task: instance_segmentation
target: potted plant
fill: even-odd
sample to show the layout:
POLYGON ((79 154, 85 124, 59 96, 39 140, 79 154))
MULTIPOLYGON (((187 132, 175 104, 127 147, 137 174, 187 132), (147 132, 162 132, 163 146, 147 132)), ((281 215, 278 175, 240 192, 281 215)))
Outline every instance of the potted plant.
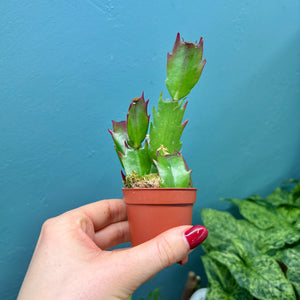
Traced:
POLYGON ((167 77, 165 83, 172 99, 164 99, 161 92, 158 102, 157 108, 153 107, 153 118, 151 122, 147 110, 149 100, 145 101, 143 92, 141 97, 134 98, 130 104, 126 120, 118 122, 112 121, 114 130, 109 130, 113 139, 116 152, 123 168, 122 175, 124 185, 123 192, 123 197, 126 204, 132 245, 134 246, 152 238, 162 232, 170 228, 191 223, 193 203, 196 199, 196 188, 192 187, 191 173, 180 151, 182 145, 181 136, 188 121, 182 121, 187 104, 186 97, 199 80, 206 61, 202 60, 203 50, 203 38, 197 43, 185 42, 178 32, 172 53, 167 55, 167 77))
POLYGON ((242 200, 232 199, 224 199, 236 204, 241 215, 238 219, 228 212, 222 212, 211 209, 202 209, 202 216, 203 222, 210 234, 202 246, 206 254, 202 258, 209 284, 207 291, 206 300, 213 300, 217 299, 240 300, 256 299, 265 300, 293 300, 300 299, 300 181, 288 181, 284 186, 276 188, 272 193, 265 198, 256 195, 242 200))

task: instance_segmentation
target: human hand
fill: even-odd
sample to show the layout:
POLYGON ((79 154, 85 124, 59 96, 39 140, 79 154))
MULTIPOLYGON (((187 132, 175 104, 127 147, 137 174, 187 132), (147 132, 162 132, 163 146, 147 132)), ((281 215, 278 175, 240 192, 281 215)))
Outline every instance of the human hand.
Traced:
POLYGON ((161 270, 184 259, 190 252, 194 248, 204 241, 207 236, 207 230, 202 226, 180 226, 167 231, 147 242, 132 248, 108 251, 106 250, 129 240, 129 228, 127 220, 125 204, 122 200, 104 200, 83 206, 46 221, 43 226, 28 270, 18 296, 18 300, 33 300, 37 299, 50 300, 75 300, 79 299, 90 300, 114 300, 127 299, 140 285, 148 280, 161 270))

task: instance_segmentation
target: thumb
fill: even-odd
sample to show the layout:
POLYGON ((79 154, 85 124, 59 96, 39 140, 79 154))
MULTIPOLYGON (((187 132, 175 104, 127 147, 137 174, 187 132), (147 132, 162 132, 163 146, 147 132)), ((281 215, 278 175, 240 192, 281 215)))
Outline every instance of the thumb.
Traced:
POLYGON ((163 233, 151 240, 122 252, 125 257, 127 268, 126 285, 134 290, 140 286, 140 285, 153 277, 158 272, 167 267, 184 259, 191 251, 193 249, 202 243, 206 238, 208 234, 207 229, 203 226, 197 225, 195 226, 182 226, 171 229, 163 233), (134 270, 133 274, 127 270, 134 270))

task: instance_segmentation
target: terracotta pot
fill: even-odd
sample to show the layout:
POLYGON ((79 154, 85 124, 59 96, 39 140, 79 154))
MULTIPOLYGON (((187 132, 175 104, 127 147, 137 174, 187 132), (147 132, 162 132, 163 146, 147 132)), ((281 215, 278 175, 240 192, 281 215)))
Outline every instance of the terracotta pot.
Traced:
POLYGON ((123 188, 123 198, 126 205, 132 246, 135 246, 153 238, 163 232, 171 228, 182 225, 191 225, 193 206, 196 200, 196 188, 158 188, 154 189, 148 188, 123 188))

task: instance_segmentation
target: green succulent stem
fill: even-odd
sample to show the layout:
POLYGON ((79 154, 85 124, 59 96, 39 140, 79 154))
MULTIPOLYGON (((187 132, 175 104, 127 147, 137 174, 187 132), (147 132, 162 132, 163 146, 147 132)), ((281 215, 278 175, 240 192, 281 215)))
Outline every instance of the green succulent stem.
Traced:
POLYGON ((163 155, 165 156, 158 155, 155 163, 161 178, 161 184, 160 182, 161 187, 169 187, 186 188, 191 187, 191 170, 188 170, 186 163, 183 157, 179 152, 175 152, 174 155, 163 155))
POLYGON ((177 101, 188 95, 199 79, 206 63, 206 59, 202 61, 203 49, 203 38, 200 38, 199 43, 195 43, 185 42, 180 40, 180 35, 178 32, 176 39, 173 49, 172 53, 167 55, 167 77, 165 82, 169 92, 172 98, 177 101))
POLYGON ((181 136, 186 125, 188 121, 182 122, 187 103, 187 101, 183 107, 182 105, 184 100, 181 101, 163 100, 162 92, 159 98, 157 109, 153 108, 153 120, 150 125, 150 157, 153 159, 157 159, 157 151, 162 150, 166 152, 163 154, 170 154, 180 150, 182 146, 182 142, 180 140, 181 136))
POLYGON ((126 174, 130 174, 135 171, 138 175, 142 176, 150 173, 152 162, 149 156, 148 145, 147 141, 143 147, 137 149, 133 149, 128 147, 127 146, 125 154, 119 153, 119 155, 126 173, 126 174))
POLYGON ((127 116, 127 123, 128 141, 128 145, 135 149, 141 148, 141 144, 144 140, 148 130, 149 121, 149 117, 151 117, 147 115, 147 107, 149 100, 145 102, 144 97, 144 92, 141 97, 135 98, 132 101, 129 108, 127 116))

